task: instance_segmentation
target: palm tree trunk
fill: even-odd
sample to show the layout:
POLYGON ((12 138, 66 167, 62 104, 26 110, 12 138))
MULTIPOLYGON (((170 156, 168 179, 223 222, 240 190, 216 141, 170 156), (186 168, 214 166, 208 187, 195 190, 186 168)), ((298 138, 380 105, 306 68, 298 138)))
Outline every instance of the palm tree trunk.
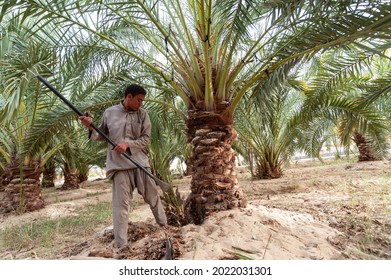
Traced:
POLYGON ((0 169, 0 192, 3 192, 5 188, 5 187, 8 183, 7 181, 7 177, 5 172, 6 171, 1 168, 0 169))
POLYGON ((381 160, 374 154, 373 149, 371 143, 365 136, 357 131, 355 131, 353 140, 355 143, 359 151, 359 162, 362 161, 372 161, 381 160))
POLYGON ((186 169, 183 175, 185 176, 189 176, 193 174, 193 163, 190 158, 188 158, 185 163, 186 163, 186 169))
POLYGON ((188 131, 191 137, 192 149, 192 156, 190 160, 193 167, 193 171, 191 183, 191 191, 186 203, 186 212, 189 221, 200 225, 208 215, 213 212, 231 209, 237 207, 246 207, 246 201, 243 194, 242 189, 237 186, 238 181, 235 169, 235 157, 236 155, 231 146, 233 141, 238 137, 233 127, 233 118, 225 119, 218 115, 207 112, 193 110, 189 110, 188 131))
POLYGON ((55 187, 55 168, 56 170, 55 166, 48 166, 50 167, 45 166, 43 171, 42 186, 44 188, 50 188, 55 187))
POLYGON ((257 174, 259 179, 273 179, 280 178, 283 174, 282 168, 280 162, 275 164, 267 161, 265 162, 260 162, 258 166, 258 170, 257 174))
POLYGON ((78 173, 78 182, 80 183, 84 182, 88 180, 89 170, 89 165, 87 164, 80 164, 77 171, 78 173))
POLYGON ((88 171, 86 172, 80 172, 79 170, 78 175, 78 182, 81 183, 82 183, 88 180, 88 171))
POLYGON ((30 161, 28 165, 22 165, 20 168, 19 160, 14 158, 7 166, 10 172, 10 175, 12 179, 5 188, 3 197, 0 203, 0 212, 5 213, 10 213, 14 212, 21 213, 35 211, 44 208, 45 203, 42 197, 39 177, 42 173, 42 169, 39 165, 39 161, 30 161))
POLYGON ((3 192, 4 191, 4 187, 6 186, 3 185, 4 181, 3 175, 4 174, 0 173, 0 192, 3 192))
POLYGON ((62 186, 61 185, 61 190, 65 190, 76 189, 80 188, 79 183, 78 173, 77 169, 73 169, 68 167, 65 167, 64 170, 64 182, 62 186))

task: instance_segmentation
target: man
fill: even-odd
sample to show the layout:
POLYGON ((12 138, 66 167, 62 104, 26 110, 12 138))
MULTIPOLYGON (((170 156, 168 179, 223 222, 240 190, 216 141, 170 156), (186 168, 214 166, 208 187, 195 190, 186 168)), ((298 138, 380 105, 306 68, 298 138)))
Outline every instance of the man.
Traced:
MULTIPOLYGON (((145 201, 149 204, 156 221, 161 226, 167 225, 167 219, 160 198, 155 181, 151 178, 143 171, 137 168, 132 162, 121 155, 126 152, 137 162, 142 166, 149 170, 150 168, 146 147, 150 141, 151 127, 151 123, 147 111, 141 107, 146 95, 145 89, 138 85, 133 84, 126 87, 125 92, 125 98, 120 104, 109 107, 105 110, 100 128, 113 142, 118 143, 114 148, 108 147, 107 153, 106 170, 106 174, 107 178, 112 179, 112 204, 113 220, 114 246, 117 250, 121 250, 127 247, 128 243, 127 235, 128 227, 128 215, 130 202, 133 196, 132 194, 135 188, 143 197, 145 201)), ((96 140, 105 140, 91 127, 92 121, 91 117, 81 116, 80 120, 90 131, 89 139, 96 140)))

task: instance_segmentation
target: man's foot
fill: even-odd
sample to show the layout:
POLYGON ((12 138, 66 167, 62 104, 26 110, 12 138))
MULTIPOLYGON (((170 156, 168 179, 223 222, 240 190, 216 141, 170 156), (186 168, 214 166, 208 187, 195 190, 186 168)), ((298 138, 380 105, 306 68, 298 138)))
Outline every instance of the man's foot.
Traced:
POLYGON ((124 246, 120 248, 118 248, 114 247, 113 250, 113 258, 116 259, 125 259, 128 251, 129 251, 129 246, 127 245, 125 246, 124 246))

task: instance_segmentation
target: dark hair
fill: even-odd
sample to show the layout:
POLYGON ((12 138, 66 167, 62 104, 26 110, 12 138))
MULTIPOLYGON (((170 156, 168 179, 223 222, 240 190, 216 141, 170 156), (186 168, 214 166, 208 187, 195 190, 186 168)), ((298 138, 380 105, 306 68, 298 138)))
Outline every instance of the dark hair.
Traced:
POLYGON ((141 94, 145 96, 147 94, 145 89, 141 86, 136 84, 130 84, 132 85, 128 85, 125 89, 125 93, 124 91, 125 99, 129 93, 130 94, 133 96, 137 96, 135 95, 141 94))

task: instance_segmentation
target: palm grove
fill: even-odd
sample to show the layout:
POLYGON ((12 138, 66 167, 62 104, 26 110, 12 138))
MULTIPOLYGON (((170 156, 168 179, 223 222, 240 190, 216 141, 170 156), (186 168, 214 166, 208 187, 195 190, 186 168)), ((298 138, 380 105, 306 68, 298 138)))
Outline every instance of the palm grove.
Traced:
POLYGON ((298 0, 278 1, 266 0, 242 1, 238 0, 216 1, 211 0, 99 1, 2 0, 1 4, 0 95, 0 165, 2 198, 0 208, 3 213, 33 211, 45 207, 40 187, 52 186, 56 168, 61 168, 65 179, 62 189, 77 188, 80 182, 87 179, 89 168, 93 165, 104 166, 104 146, 88 141, 74 114, 38 82, 36 75, 42 75, 82 110, 92 112, 97 121, 104 109, 121 99, 120 89, 126 82, 142 83, 150 92, 147 104, 153 123, 152 142, 149 148, 154 174, 167 181, 172 181, 170 166, 175 158, 187 164, 186 173, 192 176, 189 196, 184 199, 173 189, 165 196, 172 223, 202 223, 211 212, 246 206, 246 198, 238 184, 235 168, 237 154, 241 155, 256 178, 277 178, 283 176, 283 165, 298 150, 316 158, 322 146, 330 142, 347 150, 355 143, 361 160, 379 160, 386 154, 389 131, 390 54, 391 8, 389 1, 310 1, 298 0))

